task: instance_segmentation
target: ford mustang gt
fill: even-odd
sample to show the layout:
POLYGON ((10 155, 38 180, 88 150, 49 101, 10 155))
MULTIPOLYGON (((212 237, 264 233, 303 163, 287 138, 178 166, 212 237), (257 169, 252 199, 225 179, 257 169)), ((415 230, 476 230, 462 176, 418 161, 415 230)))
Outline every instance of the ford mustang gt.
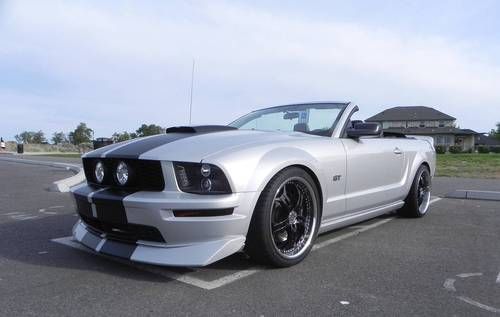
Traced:
POLYGON ((280 106, 254 111, 225 126, 185 126, 168 128, 164 134, 140 138, 107 146, 85 154, 82 159, 87 182, 72 189, 79 218, 73 229, 73 239, 97 252, 147 263, 172 266, 204 266, 243 250, 254 260, 282 267, 296 264, 306 257, 319 233, 366 220, 396 210, 407 217, 423 217, 429 209, 431 181, 435 168, 435 152, 432 139, 384 132, 379 125, 350 119, 359 108, 351 103, 323 102, 280 106))

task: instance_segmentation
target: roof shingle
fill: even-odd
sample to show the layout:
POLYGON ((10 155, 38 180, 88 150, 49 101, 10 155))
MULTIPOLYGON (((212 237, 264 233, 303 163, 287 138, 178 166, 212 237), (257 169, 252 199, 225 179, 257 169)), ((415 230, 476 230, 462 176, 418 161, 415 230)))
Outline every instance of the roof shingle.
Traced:
POLYGON ((379 122, 384 121, 413 121, 436 120, 457 120, 455 118, 430 107, 420 106, 399 106, 397 107, 389 108, 365 120, 366 121, 375 121, 379 122))

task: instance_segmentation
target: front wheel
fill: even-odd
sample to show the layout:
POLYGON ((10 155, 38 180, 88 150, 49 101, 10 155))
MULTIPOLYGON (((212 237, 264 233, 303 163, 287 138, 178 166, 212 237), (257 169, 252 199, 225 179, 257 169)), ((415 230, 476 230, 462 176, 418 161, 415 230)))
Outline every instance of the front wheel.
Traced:
POLYGON ((402 216, 418 218, 416 217, 422 217, 426 214, 428 210, 430 205, 431 189, 431 179, 430 172, 427 166, 423 165, 419 167, 412 183, 412 186, 403 206, 399 211, 402 216))
POLYGON ((318 231, 320 220, 320 203, 318 190, 311 176, 305 170, 295 167, 291 167, 280 172, 272 179, 262 192, 254 212, 247 237, 246 250, 252 259, 265 263, 281 267, 285 267, 297 264, 305 258, 310 251, 318 231))

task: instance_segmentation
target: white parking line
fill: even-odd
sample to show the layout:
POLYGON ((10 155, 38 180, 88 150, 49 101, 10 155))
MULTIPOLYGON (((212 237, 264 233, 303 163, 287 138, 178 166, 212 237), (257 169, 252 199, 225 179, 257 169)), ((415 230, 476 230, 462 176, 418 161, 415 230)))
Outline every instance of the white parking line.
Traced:
MULTIPOLYGON (((210 290, 215 289, 252 275, 265 269, 260 267, 253 267, 233 273, 211 281, 208 281, 192 276, 194 273, 201 272, 198 270, 188 273, 178 273, 159 266, 150 266, 114 257, 104 255, 97 253, 99 255, 113 261, 133 267, 140 270, 155 274, 206 290, 210 290)), ((351 232, 346 233, 318 243, 313 246, 312 251, 317 250, 359 234, 385 224, 394 219, 394 217, 390 217, 373 223, 368 225, 359 225, 347 228, 356 228, 356 230, 351 232)), ((95 254, 96 253, 77 242, 73 241, 73 237, 69 236, 50 240, 53 242, 68 246, 76 249, 95 254)), ((431 200, 430 203, 431 204, 442 199, 438 197, 431 200)))
POLYGON ((458 274, 457 277, 464 278, 466 278, 476 276, 481 276, 484 274, 482 273, 461 273, 463 274, 458 274))
POLYGON ((483 304, 472 299, 468 297, 464 296, 458 296, 457 298, 467 303, 475 306, 484 310, 494 313, 500 313, 500 309, 483 304))
POLYGON ((9 217, 15 220, 24 221, 24 220, 35 219, 39 217, 37 216, 33 216, 29 214, 21 214, 12 216, 9 217))
MULTIPOLYGON (((500 309, 483 304, 466 296, 457 296, 455 297, 469 304, 477 307, 484 310, 495 313, 500 313, 500 309)), ((443 285, 445 289, 452 292, 456 292, 457 291, 454 284, 456 280, 452 278, 447 278, 449 279, 446 279, 443 285)), ((464 273, 458 274, 455 276, 462 278, 476 277, 483 276, 483 273, 477 272, 479 273, 464 273)), ((500 272, 498 276, 496 282, 498 282, 500 277, 500 272)))
POLYGON ((359 234, 365 231, 375 228, 388 222, 394 219, 394 217, 392 217, 374 223, 370 225, 364 226, 356 226, 361 228, 345 234, 344 234, 316 244, 313 246, 312 250, 317 250, 332 244, 343 240, 348 238, 359 234))
POLYGON ((438 201, 442 200, 442 198, 440 197, 436 197, 432 199, 431 199, 429 203, 432 204, 438 201))
MULTIPOLYGON (((178 273, 159 266, 151 266, 129 261, 114 257, 103 255, 97 253, 99 255, 108 259, 140 270, 158 275, 207 290, 211 290, 231 283, 235 281, 251 275, 261 270, 260 268, 252 268, 236 272, 232 274, 221 277, 221 278, 210 281, 203 280, 190 275, 197 272, 196 271, 191 273, 178 273)), ((50 240, 51 241, 93 254, 97 254, 96 253, 80 244, 80 243, 73 241, 73 237, 69 236, 50 240)))
POLYGON ((451 278, 447 278, 449 279, 446 279, 443 285, 445 289, 449 291, 456 292, 456 288, 455 288, 454 284, 456 280, 451 278))
POLYGON ((61 205, 56 205, 58 206, 51 206, 47 208, 49 209, 60 209, 65 207, 61 205))
POLYGON ((21 212, 11 212, 3 214, 4 215, 10 216, 13 215, 21 214, 21 212))

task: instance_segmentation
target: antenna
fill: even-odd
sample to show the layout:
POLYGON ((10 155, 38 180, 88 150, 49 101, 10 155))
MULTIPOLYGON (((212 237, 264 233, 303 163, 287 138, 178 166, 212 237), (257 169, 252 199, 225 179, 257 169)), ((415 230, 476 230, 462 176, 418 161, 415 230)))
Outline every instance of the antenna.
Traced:
POLYGON ((191 83, 190 95, 189 114, 189 125, 191 125, 192 119, 192 109, 193 93, 194 81, 195 63, 195 59, 193 58, 192 66, 191 83))

